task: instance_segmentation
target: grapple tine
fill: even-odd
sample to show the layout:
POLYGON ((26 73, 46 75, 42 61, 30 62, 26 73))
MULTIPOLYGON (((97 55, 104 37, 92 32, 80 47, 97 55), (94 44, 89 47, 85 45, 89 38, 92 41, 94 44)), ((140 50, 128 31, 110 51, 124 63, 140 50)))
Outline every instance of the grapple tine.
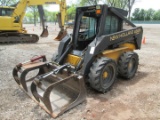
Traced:
POLYGON ((31 91, 35 99, 39 102, 40 102, 40 99, 38 98, 42 98, 37 94, 36 84, 33 82, 32 81, 31 87, 31 91))
POLYGON ((19 86, 20 84, 20 82, 18 74, 18 69, 19 68, 15 67, 12 72, 13 78, 14 76, 14 79, 19 86))
POLYGON ((36 62, 28 64, 22 65, 22 67, 18 69, 14 68, 13 73, 14 78, 15 80, 22 89, 34 100, 48 113, 54 118, 62 114, 68 110, 83 102, 85 100, 86 96, 86 91, 84 81, 82 76, 77 74, 73 74, 69 72, 66 68, 59 73, 57 78, 54 74, 48 74, 50 75, 46 77, 42 77, 42 76, 46 76, 46 73, 51 73, 54 69, 63 68, 63 65, 62 67, 60 66, 56 67, 56 65, 44 62, 36 62), (36 70, 39 69, 39 72, 33 77, 28 80, 26 80, 28 74, 32 71, 36 70), (18 75, 18 71, 22 71, 19 76, 18 75))

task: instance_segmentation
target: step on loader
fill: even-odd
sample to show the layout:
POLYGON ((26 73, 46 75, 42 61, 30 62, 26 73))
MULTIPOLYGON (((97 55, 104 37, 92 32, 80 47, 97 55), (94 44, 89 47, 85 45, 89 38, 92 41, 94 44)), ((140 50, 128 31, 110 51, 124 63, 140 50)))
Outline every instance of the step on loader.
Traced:
POLYGON ((127 19, 126 20, 127 12, 121 9, 116 8, 105 5, 95 5, 97 6, 77 7, 76 12, 74 27, 72 35, 67 34, 60 42, 57 54, 54 54, 52 59, 49 63, 44 55, 32 58, 28 61, 19 64, 14 67, 13 72, 13 76, 18 85, 34 100, 47 112, 54 118, 62 114, 68 110, 81 103, 86 100, 86 90, 85 83, 88 82, 92 88, 99 92, 104 93, 111 89, 111 88, 115 82, 117 75, 125 79, 130 79, 134 77, 138 68, 139 61, 138 54, 133 51, 141 48, 141 43, 143 30, 142 27, 137 27, 127 19))

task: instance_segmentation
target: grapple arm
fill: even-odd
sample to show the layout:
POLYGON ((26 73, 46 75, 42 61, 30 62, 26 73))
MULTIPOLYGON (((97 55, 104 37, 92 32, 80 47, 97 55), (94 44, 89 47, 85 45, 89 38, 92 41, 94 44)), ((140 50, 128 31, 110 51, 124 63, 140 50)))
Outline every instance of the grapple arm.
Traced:
POLYGON ((85 100, 86 96, 86 91, 83 76, 79 75, 80 74, 73 73, 67 68, 71 67, 67 64, 62 66, 58 66, 54 64, 47 62, 35 61, 26 64, 22 64, 22 66, 18 68, 16 66, 13 70, 13 76, 18 85, 34 100, 48 113, 54 118, 62 114, 68 110, 83 102, 85 100))

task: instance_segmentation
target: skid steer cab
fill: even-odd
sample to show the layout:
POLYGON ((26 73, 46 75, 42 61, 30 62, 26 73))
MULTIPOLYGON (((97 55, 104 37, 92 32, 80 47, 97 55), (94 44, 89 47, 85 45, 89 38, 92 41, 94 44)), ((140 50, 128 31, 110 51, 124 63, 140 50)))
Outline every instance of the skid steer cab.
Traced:
POLYGON ((53 117, 56 117, 62 114, 68 110, 81 103, 85 100, 86 96, 86 91, 85 82, 88 82, 92 88, 99 92, 104 93, 108 91, 112 87, 115 82, 117 75, 118 75, 125 79, 130 79, 134 77, 136 73, 138 67, 139 61, 137 53, 133 51, 141 48, 141 43, 143 30, 142 27, 137 27, 132 23, 126 19, 127 12, 121 9, 110 7, 106 5, 95 5, 97 6, 77 7, 76 12, 74 27, 72 36, 67 34, 60 42, 57 54, 53 54, 52 61, 48 62, 47 61, 45 56, 41 56, 33 58, 26 62, 18 64, 13 71, 13 75, 15 80, 20 87, 46 111, 53 117))

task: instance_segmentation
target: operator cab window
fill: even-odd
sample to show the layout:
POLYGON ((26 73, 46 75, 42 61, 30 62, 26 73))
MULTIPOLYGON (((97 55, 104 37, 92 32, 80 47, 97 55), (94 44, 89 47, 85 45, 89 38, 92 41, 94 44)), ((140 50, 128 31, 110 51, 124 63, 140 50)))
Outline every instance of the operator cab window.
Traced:
POLYGON ((119 21, 118 17, 117 17, 113 15, 107 15, 105 23, 104 34, 105 35, 114 33, 119 31, 119 24, 118 26, 119 21))
POLYGON ((13 9, 3 8, 1 8, 1 11, 0 16, 11 16, 13 12, 13 9))
POLYGON ((79 28, 77 44, 78 44, 77 48, 78 50, 82 50, 86 48, 88 45, 89 44, 93 41, 96 36, 97 22, 97 18, 93 16, 90 16, 84 15, 81 19, 79 28))
POLYGON ((93 17, 89 17, 83 16, 80 22, 80 27, 79 32, 78 41, 86 41, 91 40, 94 36, 95 38, 96 32, 96 19, 93 17))
POLYGON ((95 9, 91 10, 88 10, 84 11, 83 15, 80 20, 79 25, 78 23, 79 28, 77 40, 77 44, 76 49, 79 50, 84 50, 95 38, 98 32, 98 27, 97 29, 101 16, 99 15, 97 15, 95 9))

